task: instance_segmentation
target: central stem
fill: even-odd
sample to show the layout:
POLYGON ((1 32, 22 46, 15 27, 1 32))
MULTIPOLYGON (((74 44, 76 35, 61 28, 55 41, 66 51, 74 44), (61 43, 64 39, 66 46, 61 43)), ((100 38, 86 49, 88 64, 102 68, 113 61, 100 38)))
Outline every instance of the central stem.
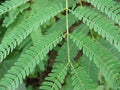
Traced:
POLYGON ((68 58, 68 62, 70 63, 70 49, 69 38, 69 34, 68 21, 68 0, 66 0, 66 24, 67 36, 67 49, 68 53, 67 51, 68 56, 67 54, 68 58))

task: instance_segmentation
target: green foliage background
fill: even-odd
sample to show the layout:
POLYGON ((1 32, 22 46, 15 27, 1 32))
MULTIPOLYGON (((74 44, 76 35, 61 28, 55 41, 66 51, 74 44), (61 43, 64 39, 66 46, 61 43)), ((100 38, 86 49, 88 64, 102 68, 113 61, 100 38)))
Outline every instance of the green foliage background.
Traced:
POLYGON ((120 2, 117 0, 4 0, 0 2, 0 63, 0 90, 120 90, 120 31, 119 27, 120 23, 120 2))

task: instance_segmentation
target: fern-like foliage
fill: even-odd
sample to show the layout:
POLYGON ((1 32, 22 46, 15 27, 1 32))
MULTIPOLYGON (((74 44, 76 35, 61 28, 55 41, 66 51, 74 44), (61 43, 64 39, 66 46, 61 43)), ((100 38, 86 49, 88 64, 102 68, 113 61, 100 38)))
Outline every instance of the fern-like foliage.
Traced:
POLYGON ((77 65, 73 67, 72 68, 72 73, 71 71, 72 76, 73 77, 71 77, 73 82, 74 88, 74 90, 80 90, 78 89, 85 90, 96 90, 96 87, 94 83, 93 85, 93 82, 90 78, 88 74, 85 72, 83 68, 77 65))
POLYGON ((80 58, 81 64, 83 68, 94 82, 94 84, 98 85, 97 84, 98 80, 98 72, 99 70, 93 61, 89 60, 90 59, 86 56, 84 55, 80 58))
POLYGON ((18 61, 14 63, 14 67, 13 65, 10 70, 7 72, 8 73, 3 76, 5 77, 1 79, 0 84, 0 90, 13 90, 17 87, 18 87, 19 84, 21 84, 23 79, 31 73, 36 65, 37 64, 39 64, 40 60, 44 59, 43 58, 49 51, 50 50, 60 41, 62 40, 62 36, 56 32, 53 33, 47 36, 41 40, 37 43, 36 44, 35 46, 31 47, 26 52, 21 55, 21 57, 17 60, 18 61), (49 38, 49 41, 46 40, 49 38), (46 41, 48 42, 43 42, 46 41), (6 81, 7 79, 7 83, 6 81))
MULTIPOLYGON (((46 34, 51 33, 55 31, 57 30, 55 29, 56 27, 58 32, 62 34, 64 34, 62 33, 66 31, 66 27, 65 22, 66 24, 65 19, 67 17, 63 16, 57 23, 54 24, 56 25, 54 25, 49 29, 48 30, 46 33, 46 34), (58 25, 59 25, 59 26, 58 27, 58 25), (60 28, 60 26, 61 26, 61 27, 60 28)), ((78 20, 74 15, 70 14, 68 15, 70 19, 69 20, 69 28, 78 20), (70 18, 71 17, 73 18, 70 18)))
POLYGON ((109 42, 106 42, 105 39, 99 39, 101 40, 97 40, 101 43, 102 46, 103 44, 103 47, 107 48, 111 53, 112 54, 115 56, 116 56, 116 59, 117 57, 119 61, 120 57, 120 54, 118 50, 116 48, 109 44, 109 42))
POLYGON ((9 0, 11 1, 6 1, 0 5, 0 15, 1 15, 19 6, 27 2, 28 1, 30 0, 9 0))
POLYGON ((72 13, 81 20, 83 20, 83 22, 87 24, 90 28, 91 29, 93 28, 96 32, 104 38, 105 38, 113 45, 120 51, 120 47, 118 46, 120 46, 120 42, 119 42, 120 40, 119 35, 120 31, 118 26, 115 26, 113 22, 112 22, 106 17, 102 15, 104 14, 100 14, 102 13, 95 11, 97 10, 91 9, 93 8, 90 9, 86 7, 79 7, 74 11, 72 13), (91 15, 92 13, 92 17, 91 15), (108 27, 109 25, 109 29, 108 27))
POLYGON ((102 47, 100 43, 96 42, 89 37, 88 37, 85 35, 81 33, 73 33, 75 34, 71 35, 71 37, 73 40, 77 45, 80 49, 83 49, 83 53, 89 57, 90 59, 94 61, 94 62, 100 70, 104 75, 105 77, 114 88, 119 88, 120 83, 119 82, 119 68, 120 64, 115 56, 112 55, 106 48, 102 47), (105 53, 102 53, 103 52, 105 53))
POLYGON ((30 5, 27 3, 26 3, 22 5, 17 8, 14 9, 10 11, 8 17, 5 18, 3 22, 3 25, 1 25, 7 27, 15 21, 18 15, 24 11, 25 9, 29 8, 30 5))
MULTIPOLYGON (((70 40, 71 45, 70 46, 70 53, 71 51, 70 55, 72 63, 68 63, 67 60, 68 56, 67 58, 67 47, 66 49, 67 44, 66 43, 62 46, 60 51, 58 52, 58 56, 56 57, 55 64, 54 63, 53 68, 51 72, 48 76, 48 77, 45 78, 45 82, 43 82, 41 88, 40 86, 40 90, 49 90, 47 89, 54 90, 60 90, 62 87, 62 85, 64 81, 66 74, 70 71, 65 71, 70 69, 67 68, 70 68, 72 70, 71 75, 72 75, 71 79, 73 84, 74 90, 79 90, 80 87, 83 90, 89 90, 91 87, 91 90, 92 90, 96 89, 96 85, 92 82, 92 80, 87 73, 82 67, 77 66, 76 65, 74 61, 74 57, 76 56, 78 49, 75 44, 71 41, 70 40), (78 67, 83 69, 82 70, 82 72, 80 68, 80 70, 81 72, 82 73, 86 75, 84 76, 85 78, 81 77, 81 75, 79 72, 78 74, 78 70, 79 70, 78 67), (76 84, 77 82, 82 82, 80 83, 76 84)), ((85 34, 87 34, 89 30, 84 24, 79 25, 76 29, 77 30, 81 29, 81 32, 85 34)))
MULTIPOLYGON (((48 77, 45 78, 45 80, 40 87, 40 90, 49 90, 47 89, 52 90, 60 90, 62 87, 63 82, 64 84, 65 76, 66 76, 69 69, 69 63, 67 61, 67 55, 66 57, 67 53, 67 50, 66 45, 68 44, 64 43, 60 50, 59 50, 57 58, 56 56, 55 65, 54 63, 53 68, 51 72, 48 76, 48 77)), ((70 49, 72 53, 71 54, 71 60, 73 60, 75 56, 76 55, 78 50, 76 46, 71 41, 72 45, 71 43, 71 48, 70 49)))
POLYGON ((60 90, 62 87, 62 85, 64 81, 65 77, 67 73, 67 69, 69 64, 66 64, 66 65, 63 63, 58 63, 60 64, 56 63, 55 63, 53 67, 52 72, 47 76, 49 77, 45 78, 46 81, 42 83, 42 87, 41 85, 40 90, 60 90))
POLYGON ((15 90, 23 87, 27 90, 74 90, 119 90, 120 88, 120 35, 120 31, 119 27, 120 23, 120 4, 119 0, 2 0, 0 6, 0 90, 15 90), (23 86, 20 84, 27 84, 23 86))
POLYGON ((110 18, 120 25, 120 20, 119 22, 120 19, 119 14, 120 12, 119 3, 114 0, 105 0, 107 1, 101 0, 95 0, 97 1, 91 0, 83 0, 86 1, 92 4, 93 5, 99 10, 106 13, 110 18), (116 7, 113 7, 114 6, 116 7))
POLYGON ((6 36, 2 42, 2 44, 0 46, 1 49, 0 50, 1 51, 0 54, 0 61, 2 61, 15 47, 20 44, 23 40, 24 39, 33 31, 31 30, 37 29, 37 27, 41 24, 42 24, 48 20, 52 17, 56 15, 57 13, 61 12, 64 8, 62 3, 58 3, 60 4, 53 5, 45 8, 40 11, 42 12, 38 12, 30 15, 28 19, 27 19, 17 26, 16 26, 12 32, 7 36, 6 36), (48 11, 50 12, 45 12, 48 11), (44 17, 45 16, 47 17, 44 17))

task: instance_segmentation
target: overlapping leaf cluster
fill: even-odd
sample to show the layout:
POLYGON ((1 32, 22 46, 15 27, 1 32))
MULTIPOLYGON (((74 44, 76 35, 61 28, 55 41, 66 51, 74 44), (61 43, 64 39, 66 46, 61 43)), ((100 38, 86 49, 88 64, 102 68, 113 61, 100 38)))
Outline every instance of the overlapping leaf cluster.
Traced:
MULTIPOLYGON (((109 87, 107 88, 114 90, 120 90, 120 60, 119 62, 120 56, 120 31, 119 27, 120 23, 120 2, 113 0, 79 0, 81 1, 75 0, 68 0, 69 3, 67 3, 63 0, 7 0, 0 5, 0 20, 1 18, 0 32, 2 33, 0 39, 0 73, 6 67, 4 75, 1 74, 0 78, 0 90, 14 90, 22 84, 24 79, 28 76, 35 70, 37 65, 41 65, 45 64, 44 59, 51 50, 57 50, 57 55, 53 63, 51 71, 40 85, 39 90, 63 90, 67 87, 71 87, 70 90, 99 90, 102 81, 100 76, 104 78, 103 85, 107 83, 109 87), (68 24, 70 38, 65 39, 68 34, 66 31, 66 20, 68 20, 69 26, 68 24), (65 3, 69 5, 69 9, 68 18, 64 16, 66 16, 65 11, 66 10, 65 3), (67 44, 70 44, 69 50, 67 50, 67 44), (70 60, 68 60, 69 55, 70 53, 70 60), (72 83, 66 83, 70 81, 72 83), (9 61, 11 63, 8 65, 9 61)), ((106 89, 105 85, 103 89, 106 89)), ((46 67, 43 68, 47 69, 46 67)))

